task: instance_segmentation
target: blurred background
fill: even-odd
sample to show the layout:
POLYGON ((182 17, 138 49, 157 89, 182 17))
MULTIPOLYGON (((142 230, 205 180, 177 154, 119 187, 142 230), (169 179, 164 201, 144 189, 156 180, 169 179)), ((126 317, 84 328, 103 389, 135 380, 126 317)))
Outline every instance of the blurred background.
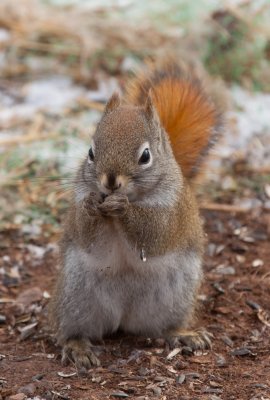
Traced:
POLYGON ((67 193, 70 188, 70 178, 80 160, 87 153, 89 139, 101 114, 105 102, 115 89, 122 90, 129 75, 148 58, 160 58, 172 54, 181 60, 188 60, 206 80, 215 99, 225 111, 226 126, 224 136, 213 153, 218 156, 211 159, 206 179, 211 183, 203 187, 203 208, 227 207, 229 211, 239 210, 270 209, 270 67, 270 6, 268 0, 247 1, 177 0, 148 2, 139 0, 0 0, 0 230, 21 228, 24 233, 33 236, 42 234, 50 236, 58 233, 61 216, 67 205, 67 193))
POLYGON ((234 399, 260 400, 268 398, 270 385, 269 361, 270 247, 270 6, 269 0, 154 0, 0 0, 0 344, 0 399, 16 399, 63 399, 137 398, 142 399, 199 399, 203 400, 234 399), (223 136, 213 151, 197 191, 207 239, 204 267, 205 280, 199 296, 198 324, 214 334, 214 351, 190 353, 179 349, 173 356, 163 344, 153 346, 142 338, 107 339, 106 346, 99 346, 102 366, 79 379, 73 366, 60 366, 60 350, 54 347, 46 314, 58 268, 57 242, 72 186, 72 177, 80 160, 87 155, 90 140, 107 100, 114 90, 123 91, 127 78, 148 59, 164 59, 172 54, 203 78, 207 90, 224 113, 225 126, 223 136))

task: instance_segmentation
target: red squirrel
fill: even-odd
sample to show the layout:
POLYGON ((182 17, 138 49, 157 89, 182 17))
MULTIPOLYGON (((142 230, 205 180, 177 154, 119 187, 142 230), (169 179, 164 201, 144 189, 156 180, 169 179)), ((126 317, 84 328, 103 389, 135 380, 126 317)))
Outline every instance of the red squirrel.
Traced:
POLYGON ((155 338, 165 338, 172 347, 183 343, 194 349, 203 349, 211 347, 211 335, 204 329, 194 329, 194 311, 198 292, 203 278, 202 263, 204 244, 204 233, 191 183, 211 145, 220 130, 220 115, 212 102, 205 93, 199 81, 189 76, 173 61, 160 68, 150 67, 148 71, 138 75, 128 86, 123 99, 115 93, 108 102, 85 157, 74 180, 73 200, 65 220, 63 236, 60 245, 62 266, 51 305, 51 318, 58 342, 62 347, 62 362, 73 361, 79 369, 99 364, 92 342, 120 329, 129 333, 155 338))

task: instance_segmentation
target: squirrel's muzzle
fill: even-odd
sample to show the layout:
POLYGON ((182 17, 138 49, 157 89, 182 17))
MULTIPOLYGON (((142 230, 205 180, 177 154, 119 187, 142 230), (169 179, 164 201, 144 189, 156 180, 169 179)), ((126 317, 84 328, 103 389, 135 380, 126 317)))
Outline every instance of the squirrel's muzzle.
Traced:
POLYGON ((101 188, 105 190, 105 193, 112 192, 114 192, 120 189, 120 188, 124 188, 127 184, 127 178, 121 175, 117 175, 113 173, 109 173, 107 174, 103 173, 100 179, 101 188))

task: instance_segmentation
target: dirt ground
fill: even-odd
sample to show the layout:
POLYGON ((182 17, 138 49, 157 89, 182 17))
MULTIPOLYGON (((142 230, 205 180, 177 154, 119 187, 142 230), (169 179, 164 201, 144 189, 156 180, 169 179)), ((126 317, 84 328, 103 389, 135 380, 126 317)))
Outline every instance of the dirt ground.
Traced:
POLYGON ((270 399, 270 321, 268 312, 270 301, 270 274, 269 270, 270 250, 269 242, 270 232, 270 212, 261 210, 257 212, 233 214, 227 212, 203 211, 208 239, 205 261, 205 281, 201 291, 197 325, 206 327, 214 336, 212 350, 191 355, 188 348, 180 349, 176 355, 161 340, 153 341, 144 338, 128 337, 120 334, 106 340, 96 348, 103 366, 89 370, 88 376, 78 377, 73 364, 63 368, 60 361, 60 349, 54 346, 46 322, 46 310, 57 270, 57 258, 55 247, 48 244, 57 238, 48 237, 45 241, 43 234, 33 239, 31 235, 11 228, 0 233, 1 274, 6 271, 1 285, 0 310, 0 371, 1 399, 107 399, 111 398, 152 399, 208 399, 212 400, 225 399, 270 399), (39 254, 38 249, 46 248, 45 253, 39 254))

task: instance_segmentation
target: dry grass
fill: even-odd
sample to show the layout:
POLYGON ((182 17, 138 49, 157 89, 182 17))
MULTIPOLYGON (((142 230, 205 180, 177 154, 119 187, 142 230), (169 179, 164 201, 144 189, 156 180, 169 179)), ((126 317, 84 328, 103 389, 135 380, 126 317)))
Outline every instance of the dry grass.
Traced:
MULTIPOLYGON (((14 53, 36 52, 40 54, 72 58, 76 60, 75 67, 79 67, 79 71, 73 70, 73 75, 84 75, 86 71, 86 61, 90 59, 94 60, 101 52, 111 54, 112 50, 119 53, 124 50, 134 54, 151 52, 151 49, 157 49, 166 43, 168 50, 176 45, 177 37, 173 38, 172 35, 158 32, 150 25, 131 25, 129 21, 122 20, 119 27, 119 21, 106 15, 106 10, 102 9, 85 12, 78 8, 55 9, 42 4, 36 0, 23 0, 19 2, 15 0, 1 0, 0 5, 0 26, 6 29, 10 34, 9 40, 1 44, 3 50, 10 50, 14 53), (133 40, 137 37, 141 40, 133 40)), ((13 65, 11 69, 17 73, 24 72, 21 67, 13 65)), ((16 65, 16 57, 12 58, 16 65)))
MULTIPOLYGON (((239 79, 242 79, 241 60, 248 66, 245 70, 245 75, 249 75, 247 68, 251 70, 250 75, 268 79, 265 64, 269 62, 265 53, 250 50, 250 43, 255 45, 263 40, 266 48, 270 37, 270 32, 268 20, 265 16, 270 15, 270 5, 266 2, 256 7, 249 0, 237 6, 222 5, 219 11, 233 17, 236 22, 246 27, 248 33, 241 38, 234 37, 234 31, 229 31, 210 14, 206 20, 197 21, 189 20, 184 27, 176 18, 173 23, 166 20, 168 16, 164 15, 164 25, 160 30, 154 22, 153 17, 147 14, 144 19, 138 20, 124 17, 115 6, 108 8, 103 7, 88 9, 77 7, 59 8, 47 5, 38 0, 0 0, 0 27, 6 29, 10 34, 9 40, 0 42, 0 47, 8 53, 8 65, 2 68, 2 76, 7 77, 20 75, 31 72, 31 68, 24 60, 25 56, 31 54, 45 55, 60 61, 59 72, 64 69, 73 77, 80 80, 90 77, 90 70, 97 69, 104 66, 111 72, 116 72, 122 60, 129 54, 133 57, 158 56, 167 53, 177 54, 180 58, 182 54, 199 59, 209 58, 211 65, 214 56, 222 61, 216 66, 214 73, 220 74, 229 80, 228 73, 222 66, 229 63, 233 69, 239 69, 239 79), (223 64, 222 52, 213 43, 221 40, 223 44, 227 37, 229 44, 236 41, 237 51, 228 52, 223 64), (235 64, 232 56, 237 59, 235 64)), ((182 4, 175 8, 180 14, 182 4)), ((234 80, 234 71, 231 70, 232 80, 234 80)), ((244 75, 242 84, 246 78, 244 75)))

